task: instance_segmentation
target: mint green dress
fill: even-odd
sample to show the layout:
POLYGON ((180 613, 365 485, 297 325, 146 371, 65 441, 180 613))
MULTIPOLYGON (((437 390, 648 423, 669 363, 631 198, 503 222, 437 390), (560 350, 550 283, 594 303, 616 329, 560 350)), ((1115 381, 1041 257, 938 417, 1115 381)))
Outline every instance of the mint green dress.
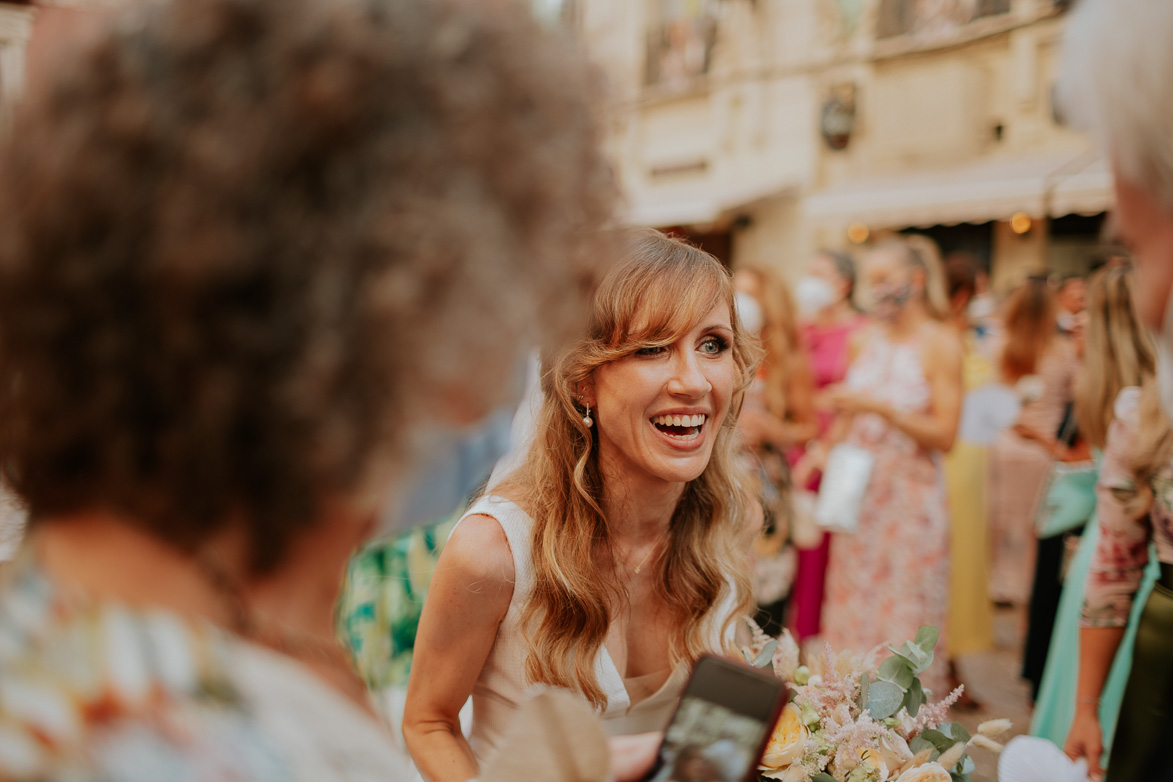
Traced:
MULTIPOLYGON (((1080 620, 1084 603, 1086 578, 1099 537, 1099 527, 1093 515, 1083 534, 1077 551, 1068 567, 1046 665, 1030 729, 1030 735, 1046 738, 1063 748, 1074 716, 1079 662, 1080 620)), ((1160 572, 1157 555, 1150 545, 1150 558, 1130 615, 1128 625, 1102 693, 1099 715, 1103 735, 1104 757, 1102 761, 1106 766, 1126 684, 1129 676, 1135 636, 1140 615, 1160 572)))

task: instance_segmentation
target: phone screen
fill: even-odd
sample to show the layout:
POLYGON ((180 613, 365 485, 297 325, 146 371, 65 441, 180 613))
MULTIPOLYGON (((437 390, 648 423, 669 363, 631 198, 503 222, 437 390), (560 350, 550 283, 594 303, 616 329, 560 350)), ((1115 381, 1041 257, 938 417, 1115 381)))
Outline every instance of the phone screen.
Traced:
POLYGON ((696 665, 673 718, 666 731, 656 769, 649 778, 653 782, 742 782, 754 776, 767 740, 775 725, 786 695, 785 685, 775 678, 754 669, 715 657, 704 657, 696 665))

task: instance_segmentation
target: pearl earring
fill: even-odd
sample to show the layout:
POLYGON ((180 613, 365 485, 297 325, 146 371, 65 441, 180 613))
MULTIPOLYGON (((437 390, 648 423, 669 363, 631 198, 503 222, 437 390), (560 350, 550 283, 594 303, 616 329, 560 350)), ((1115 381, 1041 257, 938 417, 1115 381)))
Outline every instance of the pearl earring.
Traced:
POLYGON ((588 403, 585 407, 585 414, 582 421, 585 426, 589 428, 593 426, 593 420, 591 416, 591 409, 588 403))

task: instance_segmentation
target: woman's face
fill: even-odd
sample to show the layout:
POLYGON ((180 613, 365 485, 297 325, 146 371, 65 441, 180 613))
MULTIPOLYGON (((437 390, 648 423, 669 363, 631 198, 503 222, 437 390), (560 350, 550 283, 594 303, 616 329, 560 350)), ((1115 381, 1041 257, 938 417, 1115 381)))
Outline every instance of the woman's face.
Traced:
POLYGON ((711 309, 691 331, 667 347, 645 348, 632 355, 598 367, 593 373, 593 388, 588 392, 593 398, 601 464, 610 472, 669 483, 681 483, 697 479, 707 467, 717 436, 727 416, 739 375, 733 354, 733 330, 728 306, 724 302, 711 309))
POLYGON ((817 255, 811 260, 808 270, 809 276, 823 280, 830 285, 836 296, 835 303, 845 300, 850 292, 850 281, 842 276, 834 260, 824 255, 817 255))
POLYGON ((863 265, 863 278, 867 288, 874 315, 882 319, 890 319, 899 315, 918 292, 912 269, 899 257, 898 253, 885 249, 872 252, 866 258, 863 265))

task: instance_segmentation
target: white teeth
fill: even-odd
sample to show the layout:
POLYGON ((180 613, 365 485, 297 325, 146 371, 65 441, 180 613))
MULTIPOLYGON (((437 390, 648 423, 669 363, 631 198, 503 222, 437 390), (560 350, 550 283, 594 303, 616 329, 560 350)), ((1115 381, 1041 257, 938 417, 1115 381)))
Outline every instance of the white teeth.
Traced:
POLYGON ((707 419, 707 415, 687 415, 683 416, 675 415, 668 415, 658 416, 653 419, 653 423, 663 426, 688 427, 698 427, 703 426, 707 419))

